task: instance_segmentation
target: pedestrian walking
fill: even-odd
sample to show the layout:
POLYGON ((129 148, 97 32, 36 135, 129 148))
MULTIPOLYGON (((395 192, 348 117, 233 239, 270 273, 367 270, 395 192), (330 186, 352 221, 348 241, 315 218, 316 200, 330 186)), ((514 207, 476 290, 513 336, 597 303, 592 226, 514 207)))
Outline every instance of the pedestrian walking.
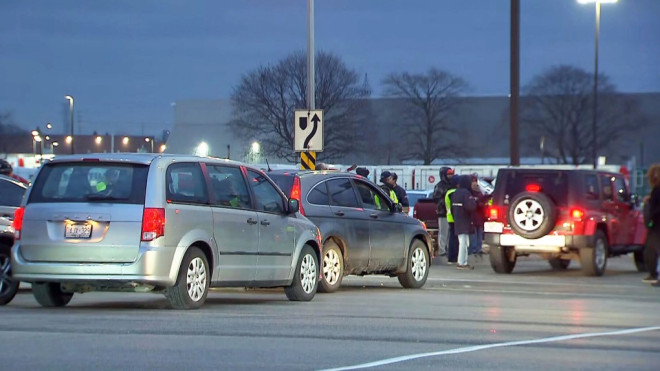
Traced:
POLYGON ((660 254, 660 164, 653 164, 649 169, 647 173, 648 180, 651 187, 651 191, 650 195, 646 196, 644 200, 644 220, 647 231, 647 237, 644 249, 644 258, 649 275, 641 281, 652 284, 658 284, 658 257, 660 254))
POLYGON ((437 206, 436 212, 438 219, 438 232, 437 236, 438 250, 438 254, 442 256, 447 254, 447 248, 449 236, 449 227, 447 219, 447 208, 445 198, 447 192, 451 186, 451 180, 454 175, 454 171, 449 167, 442 167, 439 172, 440 180, 436 185, 432 196, 437 206))
POLYGON ((451 211, 454 222, 454 232, 457 236, 459 245, 458 250, 458 254, 457 269, 474 269, 468 262, 468 255, 469 237, 472 226, 473 213, 476 209, 476 199, 471 192, 471 176, 467 175, 463 175, 459 177, 457 188, 451 197, 451 211))

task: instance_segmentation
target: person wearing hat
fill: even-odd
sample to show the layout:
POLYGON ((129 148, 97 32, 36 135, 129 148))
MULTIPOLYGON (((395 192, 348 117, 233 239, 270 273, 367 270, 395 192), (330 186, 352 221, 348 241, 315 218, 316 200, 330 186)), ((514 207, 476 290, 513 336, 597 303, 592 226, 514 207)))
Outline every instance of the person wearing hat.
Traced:
POLYGON ((6 160, 4 159, 0 159, 0 174, 3 175, 7 176, 15 180, 19 181, 25 185, 28 186, 30 182, 26 179, 14 173, 12 165, 6 160))
POLYGON ((438 253, 441 256, 446 255, 449 238, 449 225, 447 219, 447 207, 445 201, 445 196, 451 187, 451 180, 454 175, 454 170, 449 167, 443 167, 439 170, 440 180, 434 189, 433 196, 432 196, 437 205, 436 211, 438 218, 438 237, 437 235, 438 253))
POLYGON ((368 178, 370 172, 367 168, 363 167, 357 167, 355 170, 356 174, 363 176, 363 177, 368 178))
POLYGON ((394 190, 394 185, 393 176, 391 172, 387 171, 383 171, 380 176, 381 187, 389 196, 395 204, 400 203, 394 190))
POLYGON ((393 171, 392 175, 394 187, 394 192, 396 193, 398 201, 402 206, 402 212, 406 214, 408 214, 410 209, 409 201, 408 200, 407 193, 404 188, 398 185, 397 183, 398 179, 398 175, 394 172, 393 171))

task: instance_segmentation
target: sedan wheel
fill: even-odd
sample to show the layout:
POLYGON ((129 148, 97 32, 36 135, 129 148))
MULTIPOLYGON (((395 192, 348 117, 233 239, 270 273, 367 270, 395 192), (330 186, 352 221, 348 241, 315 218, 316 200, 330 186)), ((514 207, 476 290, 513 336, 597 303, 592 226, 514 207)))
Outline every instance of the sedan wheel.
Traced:
POLYGON ((3 247, 0 247, 0 305, 4 305, 12 301, 18 290, 19 286, 19 282, 12 279, 11 274, 11 260, 9 252, 9 247, 3 247))
POLYGON ((406 272, 399 274, 398 279, 401 285, 405 288, 419 288, 423 286, 427 279, 429 271, 429 265, 430 265, 427 246, 422 242, 416 239, 412 244, 408 255, 406 272))
POLYGON ((343 266, 343 255, 338 245, 334 241, 329 241, 325 243, 323 250, 323 254, 322 269, 323 277, 319 284, 319 291, 327 293, 334 292, 339 288, 344 275, 343 266))

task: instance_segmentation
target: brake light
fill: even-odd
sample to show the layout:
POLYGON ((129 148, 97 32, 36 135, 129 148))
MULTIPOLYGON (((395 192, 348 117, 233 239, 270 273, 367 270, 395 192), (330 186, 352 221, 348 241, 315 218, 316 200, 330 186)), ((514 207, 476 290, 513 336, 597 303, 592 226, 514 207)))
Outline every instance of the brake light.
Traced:
POLYGON ((299 177, 295 176, 297 177, 294 177, 293 185, 291 191, 291 199, 295 199, 298 200, 299 204, 299 212, 303 215, 305 215, 304 209, 301 200, 301 186, 299 177))
POLYGON ((497 207, 495 206, 489 206, 488 209, 488 215, 487 215, 490 220, 497 220, 499 217, 499 211, 497 207))
POLYGON ((529 192, 539 192, 541 188, 540 185, 536 184, 527 184, 526 187, 526 191, 529 192))
POLYGON ((581 220, 584 216, 585 214, 583 210, 581 209, 579 209, 575 208, 577 209, 572 209, 570 214, 573 219, 577 220, 581 220))
POLYGON ((141 239, 143 241, 151 241, 159 237, 164 235, 165 219, 165 212, 164 208, 145 208, 143 212, 141 239))
POLYGON ((14 233, 15 239, 16 240, 20 240, 21 233, 23 221, 24 213, 25 210, 24 207, 18 207, 14 212, 14 218, 12 222, 12 225, 15 231, 14 233))

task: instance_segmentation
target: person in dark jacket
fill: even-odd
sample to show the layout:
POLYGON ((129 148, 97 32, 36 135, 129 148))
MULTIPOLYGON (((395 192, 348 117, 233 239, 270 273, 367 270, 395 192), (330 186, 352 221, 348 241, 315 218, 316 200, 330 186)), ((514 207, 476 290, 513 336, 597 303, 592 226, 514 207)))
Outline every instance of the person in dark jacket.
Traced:
POLYGON ((658 257, 660 254, 660 164, 653 164, 649 169, 647 175, 649 183, 651 187, 651 192, 649 196, 645 197, 644 203, 647 208, 648 215, 645 219, 647 231, 647 237, 644 249, 644 258, 649 275, 641 281, 656 285, 658 282, 658 257))
POLYGON ((457 236, 459 244, 457 267, 459 269, 474 269, 468 263, 468 255, 469 237, 472 226, 472 218, 477 206, 476 199, 472 194, 471 189, 472 180, 470 175, 460 175, 456 190, 451 197, 451 212, 454 219, 454 231, 457 236))
POLYGON ((409 202, 408 198, 407 193, 404 188, 398 185, 398 175, 393 171, 392 177, 394 184, 394 190, 397 196, 398 201, 402 206, 402 212, 408 215, 410 208, 409 202))
POLYGON ((458 253, 459 245, 458 238, 455 232, 454 227, 454 219, 452 213, 452 197, 455 192, 457 188, 459 177, 453 177, 450 181, 450 187, 447 191, 445 195, 446 219, 448 224, 447 245, 447 259, 449 264, 456 264, 458 260, 458 253))
POLYGON ((445 196, 451 185, 451 180, 454 175, 453 169, 446 167, 442 167, 439 172, 440 176, 440 181, 436 185, 432 196, 437 206, 436 212, 438 217, 438 233, 437 237, 438 249, 438 254, 442 256, 446 254, 449 237, 449 227, 447 219, 447 208, 445 202, 445 196))
POLYGON ((476 254, 482 254, 482 246, 484 231, 484 225, 486 217, 486 209, 488 204, 489 196, 483 194, 479 186, 477 174, 473 174, 471 177, 471 192, 476 200, 476 210, 472 214, 472 219, 473 229, 470 234, 470 242, 468 250, 469 254, 473 255, 476 254))

